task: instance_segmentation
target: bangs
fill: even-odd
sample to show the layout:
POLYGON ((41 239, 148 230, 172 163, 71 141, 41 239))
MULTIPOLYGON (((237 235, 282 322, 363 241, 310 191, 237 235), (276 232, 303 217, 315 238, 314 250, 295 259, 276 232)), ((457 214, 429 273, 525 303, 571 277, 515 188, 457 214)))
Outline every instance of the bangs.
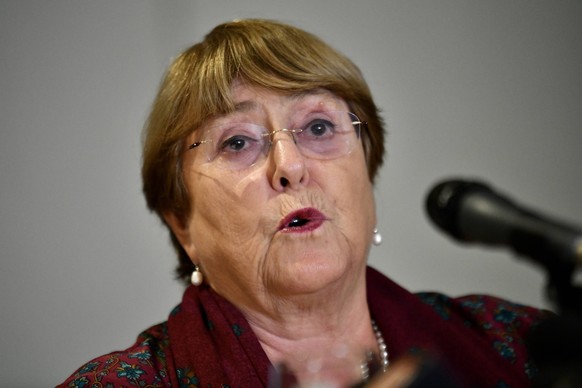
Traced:
POLYGON ((198 117, 198 124, 210 117, 232 112, 234 108, 231 92, 234 83, 239 82, 287 94, 294 94, 304 91, 322 88, 330 91, 347 102, 357 100, 354 85, 361 85, 363 81, 358 70, 352 62, 309 33, 285 26, 283 32, 271 24, 260 27, 255 20, 253 29, 246 28, 244 21, 225 24, 216 28, 208 34, 205 40, 196 51, 200 53, 198 61, 188 61, 197 65, 191 80, 196 83, 196 100, 189 105, 199 108, 198 117))

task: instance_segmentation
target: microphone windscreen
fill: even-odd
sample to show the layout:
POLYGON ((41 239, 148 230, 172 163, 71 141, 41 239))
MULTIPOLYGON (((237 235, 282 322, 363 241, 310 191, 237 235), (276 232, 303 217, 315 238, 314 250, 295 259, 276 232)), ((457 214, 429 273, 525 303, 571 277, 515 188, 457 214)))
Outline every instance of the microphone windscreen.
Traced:
POLYGON ((425 204, 426 211, 432 221, 440 228, 458 240, 463 241, 464 237, 459 222, 461 203, 466 193, 470 191, 479 191, 490 192, 489 187, 480 182, 454 179, 443 181, 435 185, 428 195, 425 204))

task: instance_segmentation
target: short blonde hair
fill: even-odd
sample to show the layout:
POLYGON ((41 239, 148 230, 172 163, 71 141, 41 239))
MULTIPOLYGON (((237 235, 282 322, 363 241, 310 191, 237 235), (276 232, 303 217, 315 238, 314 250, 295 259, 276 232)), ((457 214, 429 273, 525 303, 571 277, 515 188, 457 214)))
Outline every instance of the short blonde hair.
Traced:
MULTIPOLYGON (((369 178, 373 183, 384 156, 384 132, 383 124, 366 82, 353 62, 310 33, 286 24, 267 20, 248 19, 224 23, 214 28, 203 41, 189 48, 176 58, 165 74, 144 129, 142 174, 143 190, 148 207, 162 218, 164 214, 171 213, 183 221, 187 220, 191 206, 182 172, 182 158, 185 148, 185 139, 210 117, 230 112, 235 108, 230 94, 233 82, 238 81, 284 93, 294 93, 321 88, 326 89, 345 100, 352 111, 363 121, 367 122, 361 135, 367 160, 369 178)), ((180 278, 186 279, 194 268, 191 261, 172 233, 172 240, 178 252, 180 263, 176 272, 180 278)))

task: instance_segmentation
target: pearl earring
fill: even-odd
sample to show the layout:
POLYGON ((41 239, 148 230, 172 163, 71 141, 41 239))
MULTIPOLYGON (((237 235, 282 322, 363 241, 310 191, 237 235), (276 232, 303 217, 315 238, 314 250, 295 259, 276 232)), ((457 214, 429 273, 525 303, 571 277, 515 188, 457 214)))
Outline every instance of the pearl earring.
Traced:
POLYGON ((382 241, 382 236, 376 227, 375 229, 374 227, 373 236, 373 240, 372 240, 374 245, 377 246, 381 245, 382 241))
POLYGON ((203 275, 199 268, 195 263, 194 265, 194 271, 192 272, 191 279, 191 284, 195 285, 193 286, 198 286, 202 284, 204 279, 203 280, 203 275))

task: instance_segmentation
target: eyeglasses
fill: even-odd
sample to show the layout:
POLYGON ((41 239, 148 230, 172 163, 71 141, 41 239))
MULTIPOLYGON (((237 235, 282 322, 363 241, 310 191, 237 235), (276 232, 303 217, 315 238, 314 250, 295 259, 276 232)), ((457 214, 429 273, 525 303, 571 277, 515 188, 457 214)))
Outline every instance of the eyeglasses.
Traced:
POLYGON ((304 117, 298 129, 281 129, 270 131, 263 126, 251 123, 231 123, 212 127, 204 131, 202 139, 191 144, 188 149, 195 149, 203 145, 207 162, 221 169, 240 170, 254 165, 267 156, 275 134, 279 132, 288 132, 304 157, 325 160, 338 158, 351 152, 360 137, 361 126, 367 124, 360 121, 354 113, 340 111, 323 111, 311 113, 304 117))

